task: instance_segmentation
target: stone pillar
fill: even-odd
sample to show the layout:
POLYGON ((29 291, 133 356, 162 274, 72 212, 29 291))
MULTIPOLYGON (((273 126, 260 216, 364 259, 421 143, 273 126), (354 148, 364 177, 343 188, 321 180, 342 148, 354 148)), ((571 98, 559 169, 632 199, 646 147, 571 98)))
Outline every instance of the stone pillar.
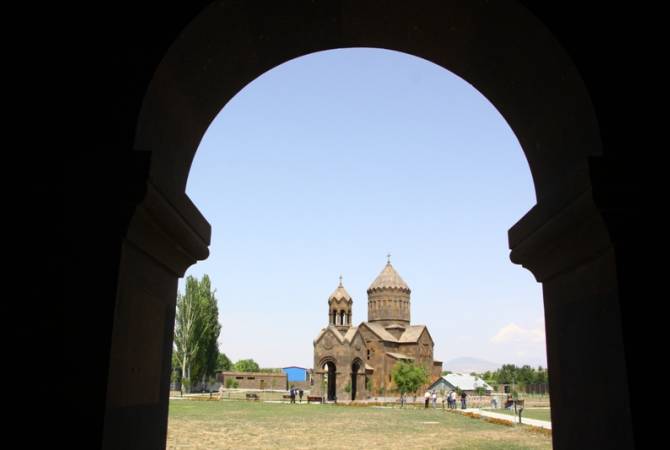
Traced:
POLYGON ((324 388, 324 372, 315 370, 313 374, 313 378, 314 382, 310 389, 310 395, 315 396, 321 396, 325 395, 323 390, 324 388))
POLYGON ((208 256, 209 225, 186 197, 178 209, 149 182, 144 200, 136 209, 122 247, 112 338, 103 441, 103 449, 164 449, 166 439, 170 373, 177 287, 177 281, 191 264, 208 256))
POLYGON ((359 370, 357 374, 357 389, 356 400, 366 400, 368 393, 365 384, 365 369, 364 364, 359 370))
POLYGON ((560 201, 556 198, 543 201, 528 212, 509 232, 512 261, 529 269, 543 286, 550 391, 551 395, 554 449, 595 448, 633 448, 633 434, 628 389, 628 381, 617 274, 617 255, 602 214, 595 202, 592 189, 588 188, 560 201))

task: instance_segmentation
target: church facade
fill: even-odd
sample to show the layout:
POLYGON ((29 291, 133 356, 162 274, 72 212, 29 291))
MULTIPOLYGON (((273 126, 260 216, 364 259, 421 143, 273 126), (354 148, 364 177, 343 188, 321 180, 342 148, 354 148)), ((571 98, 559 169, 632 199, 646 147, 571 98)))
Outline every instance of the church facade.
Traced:
POLYGON ((312 396, 323 396, 330 400, 363 400, 370 396, 396 395, 391 373, 394 366, 398 361, 410 361, 424 366, 430 377, 426 386, 442 375, 442 362, 433 360, 434 342, 426 325, 410 325, 410 289, 388 260, 385 267, 368 289, 368 321, 352 326, 352 312, 353 300, 344 287, 340 276, 340 284, 328 299, 328 326, 320 331, 314 342, 314 383, 311 390, 312 396))

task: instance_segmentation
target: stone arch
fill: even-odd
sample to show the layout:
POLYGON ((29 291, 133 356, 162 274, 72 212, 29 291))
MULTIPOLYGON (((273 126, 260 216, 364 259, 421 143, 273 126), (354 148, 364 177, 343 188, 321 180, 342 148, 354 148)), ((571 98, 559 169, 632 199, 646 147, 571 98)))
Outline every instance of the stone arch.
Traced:
POLYGON ((329 401, 337 401, 337 365, 333 359, 327 359, 325 363, 321 366, 322 370, 326 370, 327 374, 326 399, 329 401))
POLYGON ((558 448, 632 446, 632 426, 619 296, 617 252, 601 208, 594 198, 594 170, 602 171, 600 180, 608 178, 609 162, 602 158, 602 145, 591 100, 576 67, 545 26, 520 5, 513 2, 390 2, 381 10, 373 1, 304 3, 259 9, 242 3, 217 2, 204 10, 182 32, 160 62, 144 95, 133 142, 140 161, 151 161, 137 191, 120 255, 111 341, 104 434, 105 448, 160 447, 165 438, 176 281, 193 262, 207 258, 210 226, 184 193, 188 172, 199 141, 218 111, 243 87, 264 72, 288 60, 317 51, 349 47, 376 47, 405 52, 438 64, 469 82, 495 105, 517 136, 528 161, 535 187, 537 203, 508 233, 512 261, 529 269, 543 285, 552 404, 554 446, 558 448), (584 378, 583 374, 608 373, 610 383, 595 392, 591 388, 598 381, 584 378), (573 396, 593 399, 589 404, 572 401, 573 396), (145 317, 150 326, 136 326, 145 317), (611 414, 600 414, 604 404, 611 414), (150 424, 145 431, 137 423, 150 424))
POLYGON ((334 356, 328 355, 327 356, 323 356, 319 361, 317 367, 322 368, 328 363, 332 363, 337 364, 337 360, 334 356))

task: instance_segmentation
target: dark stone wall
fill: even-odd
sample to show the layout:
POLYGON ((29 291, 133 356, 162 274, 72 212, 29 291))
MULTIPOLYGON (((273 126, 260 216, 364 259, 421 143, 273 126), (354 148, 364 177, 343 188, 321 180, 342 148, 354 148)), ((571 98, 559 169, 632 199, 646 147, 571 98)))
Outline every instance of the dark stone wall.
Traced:
MULTIPOLYGON (((72 137, 64 147, 48 146, 52 158, 34 158, 26 202, 21 202, 26 224, 21 233, 28 246, 20 260, 37 272, 47 272, 42 284, 28 277, 23 284, 32 297, 51 304, 20 336, 44 342, 64 334, 67 354, 50 362, 55 366, 68 368, 57 393, 83 393, 65 424, 69 447, 101 448, 105 426, 109 430, 105 448, 163 448, 165 427, 166 400, 139 402, 146 393, 138 393, 132 406, 115 405, 110 375, 119 383, 135 365, 110 367, 120 287, 134 284, 133 279, 123 280, 122 259, 129 246, 143 253, 148 266, 159 265, 168 279, 146 294, 159 305, 169 305, 172 295, 180 270, 204 255, 195 249, 186 256, 159 253, 175 245, 157 243, 150 249, 142 248, 153 224, 162 229, 186 215, 193 238, 207 245, 209 228, 186 199, 179 197, 187 179, 184 173, 156 168, 165 162, 151 149, 138 153, 136 142, 140 112, 159 64, 187 25, 207 5, 204 1, 121 3, 88 4, 62 24, 75 39, 78 64, 70 77, 82 95, 81 120, 64 128, 72 137), (152 172, 164 209, 144 204, 144 211, 155 211, 136 224, 146 232, 130 233, 131 220, 148 194, 148 179, 152 172), (61 218, 62 233, 54 232, 51 218, 61 218), (64 294, 62 302, 52 302, 54 287, 64 294), (66 158, 52 157, 62 151, 66 158)), ((652 116, 641 98, 653 98, 654 74, 659 53, 644 54, 657 41, 651 6, 586 6, 581 2, 521 2, 546 25, 569 55, 585 85, 597 118, 601 152, 588 158, 571 179, 563 177, 560 170, 571 151, 542 154, 542 146, 520 134, 520 143, 538 157, 530 163, 543 198, 551 199, 552 185, 589 187, 589 211, 599 214, 611 243, 581 260, 578 254, 581 240, 573 240, 572 250, 560 246, 557 254, 573 261, 557 271, 540 267, 547 263, 541 252, 522 254, 517 259, 544 281, 548 339, 566 340, 571 353, 549 347, 552 394, 559 395, 554 442, 556 448, 570 448, 571 441, 595 448, 631 448, 630 439, 625 437, 626 417, 616 414, 626 402, 639 440, 643 437, 639 396, 628 394, 628 385, 641 390, 649 376, 643 350, 652 341, 652 313, 661 294, 651 252, 658 246, 653 230, 659 215, 642 205, 654 195, 646 186, 648 168, 657 165, 659 145, 651 137, 652 116), (554 390, 556 383, 575 383, 581 361, 590 363, 585 379, 596 384, 613 374, 623 387, 609 390, 621 395, 599 397, 600 409, 585 426, 570 418, 571 406, 585 398, 554 390), (596 292, 587 304, 555 297, 574 288, 596 292), (623 351, 608 336, 619 328, 623 351), (604 411, 613 416, 594 423, 604 411), (554 321, 575 325, 553 328, 554 321), (624 437, 604 428, 608 423, 624 437), (601 334, 602 340, 580 339, 601 334), (544 161, 544 167, 534 167, 535 161, 544 161)), ((297 49, 339 47, 345 42, 338 38, 344 17, 354 29, 357 22, 379 18, 364 37, 369 42, 390 42, 391 37, 413 36, 426 50, 418 56, 430 57, 445 51, 438 42, 422 41, 421 29, 392 29, 393 18, 373 3, 349 2, 225 2, 225 6, 251 19, 226 29, 231 36, 272 35, 295 22, 295 33, 265 46, 261 53, 253 51, 253 41, 236 49, 240 61, 258 60, 268 70, 297 49)), ((516 229, 510 230, 510 246, 519 244, 553 214, 535 211, 516 229)), ((464 22, 444 24, 444 28, 466 24, 469 8, 476 10, 487 2, 426 2, 436 8, 456 8, 464 22)), ((500 72, 485 73, 470 60, 468 81, 494 83, 500 72)), ((235 93, 258 74, 241 66, 227 69, 238 74, 238 84, 225 87, 235 93)), ((523 87, 509 85, 510 99, 484 92, 499 108, 523 91, 523 87)), ((518 30, 514 16, 498 15, 500 30, 518 30)), ((168 343, 171 314, 165 309, 161 345, 168 343)), ((521 111, 509 120, 516 133, 521 122, 533 119, 521 111)), ((158 389, 165 392, 167 346, 159 369, 165 379, 158 389)), ((188 243, 190 238, 172 229, 172 242, 188 243)), ((439 28, 440 15, 434 14, 425 21, 439 28)), ((544 122, 551 121, 554 105, 548 103, 544 122)), ((197 142, 199 131, 182 142, 197 142)), ((470 51, 479 51, 474 39, 470 51)), ((183 164, 187 171, 192 154, 183 164)), ((505 61, 488 61, 501 67, 505 61)), ((175 111, 184 105, 176 101, 175 111)))

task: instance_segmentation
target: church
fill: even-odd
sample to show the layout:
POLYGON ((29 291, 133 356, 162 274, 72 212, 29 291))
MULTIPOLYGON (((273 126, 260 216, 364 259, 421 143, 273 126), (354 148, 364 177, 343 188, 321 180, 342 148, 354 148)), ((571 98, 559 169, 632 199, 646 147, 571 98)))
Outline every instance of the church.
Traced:
POLYGON ((342 284, 342 276, 338 286, 328 299, 328 326, 320 331, 314 342, 314 383, 311 390, 311 396, 323 396, 328 400, 363 400, 370 396, 397 395, 391 374, 394 366, 398 361, 413 362, 424 366, 429 378, 427 385, 442 375, 442 362, 433 360, 434 342, 426 325, 410 325, 410 289, 391 264, 389 260, 379 275, 368 288, 368 321, 352 326, 352 310, 353 300, 342 284))

